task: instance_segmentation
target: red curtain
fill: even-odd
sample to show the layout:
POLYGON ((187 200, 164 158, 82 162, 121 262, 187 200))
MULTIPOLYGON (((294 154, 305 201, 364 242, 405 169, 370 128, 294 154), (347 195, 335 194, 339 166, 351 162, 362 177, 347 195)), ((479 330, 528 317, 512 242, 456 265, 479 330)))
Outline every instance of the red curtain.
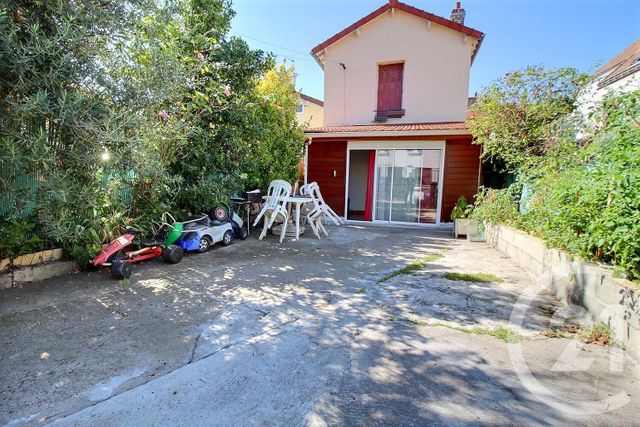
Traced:
POLYGON ((364 215, 363 220, 368 221, 372 221, 373 198, 374 184, 375 162, 375 158, 376 150, 369 150, 369 164, 367 180, 367 187, 366 194, 364 215))

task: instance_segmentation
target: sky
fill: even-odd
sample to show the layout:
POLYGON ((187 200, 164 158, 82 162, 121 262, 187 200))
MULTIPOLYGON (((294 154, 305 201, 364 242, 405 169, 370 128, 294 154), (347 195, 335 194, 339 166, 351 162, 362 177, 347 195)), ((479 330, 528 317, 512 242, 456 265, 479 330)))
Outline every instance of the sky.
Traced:
MULTIPOLYGON (((583 72, 592 72, 640 37, 640 0, 462 0, 462 6, 466 11, 465 24, 487 34, 472 67, 469 94, 472 95, 507 72, 530 65, 543 65, 549 68, 572 66, 583 72)), ((294 63, 297 75, 297 88, 307 95, 323 100, 323 71, 309 53, 312 48, 384 4, 386 0, 234 0, 235 17, 232 22, 231 34, 243 38, 253 48, 274 52, 279 62, 294 63)), ((403 0, 403 2, 443 17, 448 18, 456 0, 403 0)))

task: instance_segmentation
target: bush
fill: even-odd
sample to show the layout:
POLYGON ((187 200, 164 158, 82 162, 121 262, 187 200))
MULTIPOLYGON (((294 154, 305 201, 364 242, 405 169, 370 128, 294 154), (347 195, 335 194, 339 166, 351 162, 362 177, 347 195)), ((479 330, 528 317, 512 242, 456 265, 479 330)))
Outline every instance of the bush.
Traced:
POLYGON ((229 197, 234 192, 257 185, 264 188, 272 178, 295 179, 295 166, 301 156, 304 136, 295 121, 295 74, 292 67, 275 67, 273 55, 251 48, 242 39, 227 36, 234 13, 229 0, 200 0, 101 2, 99 8, 92 0, 37 2, 10 0, 0 5, 0 31, 4 35, 0 47, 0 219, 3 235, 24 237, 6 239, 0 249, 0 257, 13 255, 39 245, 24 233, 24 224, 54 242, 82 264, 91 258, 128 223, 150 233, 158 226, 162 212, 169 211, 179 218, 185 211, 200 212, 229 197))
POLYGON ((503 190, 486 190, 480 194, 473 216, 522 228, 542 238, 551 246, 563 249, 586 258, 612 264, 626 271, 627 278, 640 279, 640 178, 640 126, 638 122, 640 115, 640 91, 606 99, 603 105, 601 114, 596 121, 598 125, 587 144, 580 142, 571 134, 558 135, 557 141, 536 166, 522 171, 521 177, 528 180, 533 191, 533 196, 524 215, 518 211, 518 184, 503 190))

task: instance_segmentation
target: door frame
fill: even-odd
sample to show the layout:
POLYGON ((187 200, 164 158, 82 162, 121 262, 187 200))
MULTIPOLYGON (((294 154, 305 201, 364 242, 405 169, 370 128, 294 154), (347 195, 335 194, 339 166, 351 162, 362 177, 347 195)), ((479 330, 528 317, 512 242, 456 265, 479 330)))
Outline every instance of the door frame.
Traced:
POLYGON ((366 224, 376 223, 377 224, 388 224, 409 225, 421 227, 437 227, 441 225, 441 217, 446 149, 446 140, 404 141, 378 141, 348 140, 347 145, 345 191, 344 220, 366 224), (383 150, 408 149, 437 149, 441 150, 440 168, 438 180, 438 193, 436 215, 436 223, 424 223, 404 222, 385 220, 379 220, 375 218, 375 214, 377 206, 377 180, 378 176, 377 159, 377 152, 375 157, 376 165, 374 165, 374 182, 373 203, 372 207, 373 211, 373 221, 368 221, 348 220, 348 195, 350 175, 350 151, 355 150, 383 150))

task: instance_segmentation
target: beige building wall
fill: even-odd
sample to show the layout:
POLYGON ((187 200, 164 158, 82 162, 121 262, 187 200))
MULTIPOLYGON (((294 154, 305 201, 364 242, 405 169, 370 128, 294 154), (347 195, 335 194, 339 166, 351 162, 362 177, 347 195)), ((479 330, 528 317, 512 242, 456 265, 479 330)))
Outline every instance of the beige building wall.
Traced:
POLYGON ((353 124, 371 124, 377 104, 378 64, 404 62, 403 91, 402 107, 407 111, 402 118, 390 118, 387 123, 406 123, 464 121, 467 103, 471 55, 478 41, 459 32, 396 9, 394 14, 387 12, 326 48, 324 59, 325 91, 325 126, 353 124))
POLYGON ((296 118, 299 125, 305 128, 309 128, 322 127, 324 118, 324 110, 323 106, 318 105, 313 102, 300 98, 300 102, 303 107, 302 113, 296 113, 296 118))

